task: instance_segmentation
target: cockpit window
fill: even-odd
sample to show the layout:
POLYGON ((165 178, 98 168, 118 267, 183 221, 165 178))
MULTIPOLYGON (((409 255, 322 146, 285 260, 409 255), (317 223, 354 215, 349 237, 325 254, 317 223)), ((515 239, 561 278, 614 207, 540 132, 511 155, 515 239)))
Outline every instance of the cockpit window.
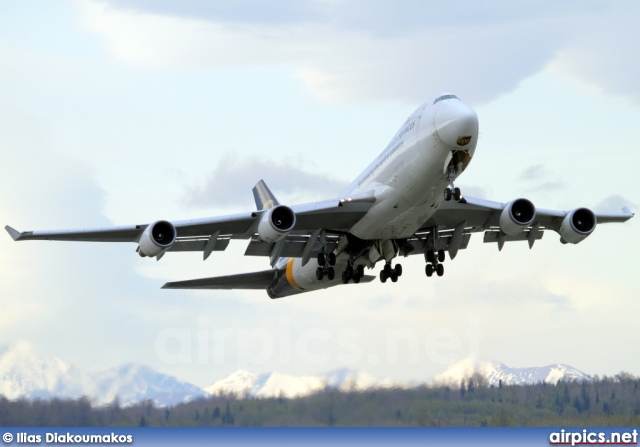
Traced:
POLYGON ((438 97, 433 104, 435 104, 439 102, 439 101, 451 99, 460 99, 456 97, 458 96, 452 95, 445 95, 438 97))

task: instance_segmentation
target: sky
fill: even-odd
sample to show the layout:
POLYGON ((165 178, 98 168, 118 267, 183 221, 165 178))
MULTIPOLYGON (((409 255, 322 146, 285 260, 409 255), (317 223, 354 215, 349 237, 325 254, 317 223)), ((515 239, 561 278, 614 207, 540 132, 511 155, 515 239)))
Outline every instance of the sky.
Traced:
MULTIPOLYGON (((429 97, 444 91, 453 92, 478 112, 481 137, 472 163, 456 183, 465 194, 502 202, 525 196, 540 208, 568 210, 585 206, 597 211, 639 210, 637 127, 640 122, 640 4, 634 1, 496 1, 486 2, 321 0, 283 1, 204 1, 96 0, 0 2, 0 218, 19 230, 76 228, 147 223, 160 219, 179 220, 253 210, 252 187, 263 177, 280 202, 292 205, 334 197, 382 151, 407 116, 429 97)), ((640 373, 640 362, 632 347, 640 344, 637 316, 640 312, 638 217, 625 223, 601 225, 580 245, 561 245, 557 233, 547 233, 530 251, 526 243, 508 243, 502 251, 473 234, 469 247, 445 263, 445 277, 425 278, 422 256, 401 259, 405 271, 398 283, 350 285, 271 301, 263 291, 187 291, 159 289, 164 282, 266 269, 269 260, 244 258, 245 241, 236 241, 204 262, 200 253, 170 253, 159 261, 138 258, 134 244, 15 242, 6 234, 0 237, 0 346, 27 341, 45 353, 92 371, 131 362, 145 364, 203 387, 239 369, 262 373, 315 374, 346 367, 399 381, 427 381, 458 360, 471 357, 522 367, 567 363, 589 374, 640 373)))

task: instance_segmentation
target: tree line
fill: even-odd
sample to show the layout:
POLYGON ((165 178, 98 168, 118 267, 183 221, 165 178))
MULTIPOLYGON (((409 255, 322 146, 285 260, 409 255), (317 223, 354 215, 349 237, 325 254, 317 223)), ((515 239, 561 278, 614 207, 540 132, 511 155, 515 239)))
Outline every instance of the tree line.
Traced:
POLYGON ((224 394, 198 399, 169 407, 159 407, 148 401, 122 407, 117 400, 107 405, 93 405, 89 398, 71 399, 29 399, 9 400, 0 396, 0 426, 105 426, 120 427, 143 426, 203 427, 214 426, 240 426, 245 427, 268 426, 640 426, 640 379, 627 373, 621 373, 613 377, 598 377, 590 381, 560 381, 556 384, 506 385, 489 386, 483 377, 475 375, 463 381, 457 386, 421 386, 413 388, 380 388, 361 391, 329 388, 311 395, 297 398, 255 398, 230 394, 224 394))

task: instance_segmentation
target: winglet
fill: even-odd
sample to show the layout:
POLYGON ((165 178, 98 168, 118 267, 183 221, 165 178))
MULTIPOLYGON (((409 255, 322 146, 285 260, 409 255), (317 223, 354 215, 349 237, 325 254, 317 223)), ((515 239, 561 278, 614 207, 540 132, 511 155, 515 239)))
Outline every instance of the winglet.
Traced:
POLYGON ((8 225, 7 226, 6 224, 5 229, 13 239, 15 241, 19 240, 21 233, 8 225))
POLYGON ((272 193, 264 181, 265 180, 260 180, 253 189, 253 193, 257 209, 261 211, 267 210, 276 206, 280 204, 272 193))

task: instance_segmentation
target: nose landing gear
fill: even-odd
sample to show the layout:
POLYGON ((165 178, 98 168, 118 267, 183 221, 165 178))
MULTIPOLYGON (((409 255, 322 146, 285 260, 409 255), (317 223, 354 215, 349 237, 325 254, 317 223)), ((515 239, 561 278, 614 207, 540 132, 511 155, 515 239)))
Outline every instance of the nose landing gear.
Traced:
POLYGON ((456 201, 460 201, 462 197, 461 190, 454 185, 455 179, 455 168, 452 164, 449 171, 449 178, 450 186, 444 189, 444 200, 449 202, 452 198, 456 201))

